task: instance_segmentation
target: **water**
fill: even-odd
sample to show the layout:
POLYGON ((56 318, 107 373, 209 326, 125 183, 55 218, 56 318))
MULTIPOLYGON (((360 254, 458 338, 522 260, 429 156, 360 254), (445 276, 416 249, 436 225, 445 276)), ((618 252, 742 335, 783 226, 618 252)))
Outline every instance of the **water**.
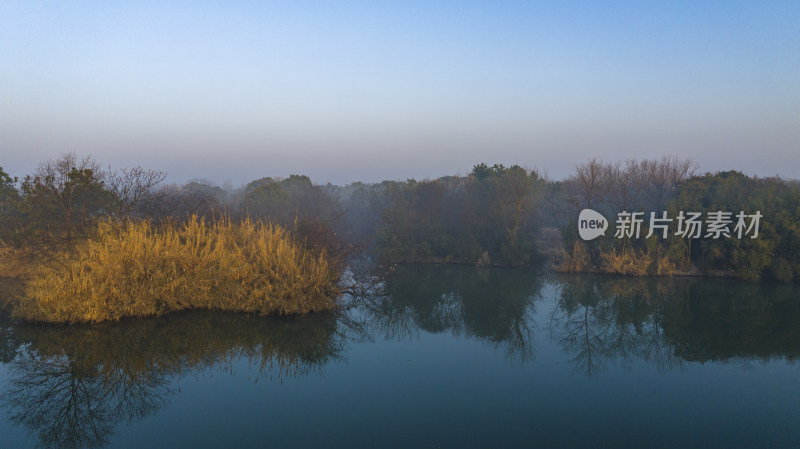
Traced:
POLYGON ((360 300, 349 312, 282 319, 213 312, 196 312, 93 326, 31 326, 0 318, 0 447, 510 447, 800 447, 800 367, 794 362, 800 354, 800 288, 788 285, 702 279, 630 279, 585 275, 543 275, 534 270, 478 270, 468 267, 406 266, 387 280, 382 294, 360 300))

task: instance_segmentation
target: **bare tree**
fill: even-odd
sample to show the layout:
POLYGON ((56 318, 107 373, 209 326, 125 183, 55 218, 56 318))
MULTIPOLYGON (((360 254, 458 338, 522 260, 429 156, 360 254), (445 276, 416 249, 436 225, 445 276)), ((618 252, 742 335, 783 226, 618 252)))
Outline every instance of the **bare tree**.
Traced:
POLYGON ((102 178, 103 172, 99 163, 88 155, 84 156, 79 159, 77 155, 71 152, 63 155, 57 159, 47 161, 39 165, 34 173, 33 179, 37 179, 41 182, 50 184, 59 190, 64 190, 70 180, 70 174, 75 170, 81 171, 90 170, 98 178, 102 178))
POLYGON ((570 202, 578 209, 595 207, 601 204, 607 205, 613 214, 625 210, 638 210, 644 207, 657 211, 661 211, 680 185, 695 173, 696 165, 691 159, 681 160, 674 156, 666 156, 658 160, 641 160, 630 159, 623 163, 605 163, 595 159, 576 166, 576 173, 565 181, 570 202))
POLYGON ((657 211, 662 211, 666 205, 667 201, 672 197, 679 186, 687 179, 695 174, 696 168, 696 164, 692 159, 680 160, 675 156, 665 156, 658 160, 648 160, 642 161, 642 169, 645 181, 643 187, 645 193, 650 201, 650 205, 657 211))
POLYGON ((663 162, 668 165, 667 171, 669 176, 669 189, 670 187, 669 195, 674 194, 675 190, 685 181, 695 175, 697 169, 697 165, 695 161, 691 159, 679 160, 674 156, 672 157, 666 157, 663 159, 669 162, 663 162))
POLYGON ((643 184, 644 175, 641 164, 634 159, 628 159, 623 168, 620 163, 609 164, 603 165, 603 182, 605 189, 603 201, 608 204, 614 214, 622 211, 628 211, 641 208, 640 194, 643 184))
POLYGON ((193 191, 174 185, 164 185, 143 201, 139 209, 143 215, 160 220, 167 219, 180 222, 186 219, 191 215, 196 214, 202 217, 209 217, 221 209, 219 201, 212 193, 205 191, 193 191))
POLYGON ((140 167, 126 168, 106 173, 107 187, 115 197, 117 205, 116 213, 119 218, 126 221, 133 217, 141 218, 144 212, 144 206, 162 200, 166 195, 166 191, 162 189, 155 190, 155 186, 162 182, 166 177, 166 172, 144 169, 140 167))
POLYGON ((592 159, 587 163, 576 165, 576 174, 568 178, 565 181, 570 201, 577 209, 590 208, 594 207, 599 202, 603 195, 605 190, 603 171, 603 163, 596 159, 592 159))

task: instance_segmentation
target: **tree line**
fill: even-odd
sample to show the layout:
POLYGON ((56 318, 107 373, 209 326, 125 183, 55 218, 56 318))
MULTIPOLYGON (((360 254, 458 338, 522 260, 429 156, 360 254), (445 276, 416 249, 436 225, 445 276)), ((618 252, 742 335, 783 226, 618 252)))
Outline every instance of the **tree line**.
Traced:
POLYGON ((594 159, 577 165, 573 174, 561 180, 550 180, 538 171, 517 166, 478 164, 466 175, 421 180, 387 181, 371 184, 357 182, 342 186, 314 184, 306 175, 260 178, 237 190, 223 189, 201 179, 181 185, 165 184, 166 173, 142 168, 106 170, 95 160, 70 154, 43 164, 32 174, 19 180, 0 170, 0 240, 5 247, 44 258, 50 249, 66 246, 90 236, 100 220, 165 222, 180 223, 195 213, 200 217, 225 216, 237 220, 247 217, 273 222, 288 230, 306 249, 338 256, 342 264, 348 254, 362 250, 387 263, 455 263, 482 266, 525 266, 544 261, 563 271, 591 271, 633 275, 716 274, 755 280, 769 277, 789 282, 800 278, 800 184, 775 177, 759 178, 732 171, 700 174, 694 161, 675 157, 607 162, 594 159), (647 238, 650 212, 675 218, 681 210, 706 214, 720 211, 760 213, 763 217, 757 239, 684 238, 671 229, 665 239, 658 234, 647 238), (604 237, 585 242, 578 237, 577 212, 588 207, 608 217, 610 228, 604 237), (621 212, 641 212, 644 219, 641 238, 615 237, 615 219, 621 212))
POLYGON ((10 299, 14 316, 30 321, 59 323, 98 322, 133 316, 150 316, 190 309, 234 310, 262 314, 296 314, 335 309, 341 292, 343 265, 336 262, 334 239, 325 239, 316 225, 324 215, 317 210, 312 217, 296 213, 291 228, 285 208, 308 211, 320 190, 303 177, 292 177, 276 185, 284 194, 273 208, 258 209, 266 203, 258 195, 273 182, 247 192, 235 211, 221 190, 197 181, 182 186, 162 185, 166 173, 141 168, 105 170, 91 158, 71 154, 41 164, 34 173, 19 180, 0 170, 0 276, 22 278, 26 284, 21 293, 10 299), (253 205, 256 216, 251 218, 247 208, 253 205), (303 197, 303 208, 295 204, 298 197, 303 197))
POLYGON ((594 160, 577 166, 575 173, 554 189, 565 201, 568 218, 561 227, 565 251, 555 267, 563 271, 594 271, 631 275, 645 275, 700 274, 737 277, 749 280, 774 279, 789 282, 800 279, 800 184, 777 177, 757 178, 735 171, 698 174, 692 161, 666 157, 656 161, 628 161, 624 163, 606 163, 594 160), (583 242, 578 236, 577 222, 578 210, 588 207, 602 213, 610 220, 610 228, 605 237, 583 242), (641 212, 643 220, 640 237, 615 234, 615 222, 622 212, 641 212), (680 222, 691 212, 701 221, 701 226, 709 226, 713 218, 720 218, 719 232, 710 232, 704 227, 702 231, 688 235, 680 232, 680 222), (651 237, 650 219, 654 217, 664 217, 662 226, 670 225, 666 231, 660 226, 651 237), (738 215, 747 219, 744 238, 737 230, 738 215), (758 213, 758 227, 754 229, 752 221, 758 213))

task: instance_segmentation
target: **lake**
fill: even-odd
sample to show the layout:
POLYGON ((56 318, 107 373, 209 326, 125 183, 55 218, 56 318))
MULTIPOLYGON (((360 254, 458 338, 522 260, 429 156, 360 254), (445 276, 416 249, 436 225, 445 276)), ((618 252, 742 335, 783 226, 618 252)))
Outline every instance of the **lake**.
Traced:
POLYGON ((203 311, 89 326, 35 326, 0 317, 0 447, 343 447, 604 447, 707 448, 800 447, 800 312, 800 288, 791 285, 694 278, 635 279, 592 275, 557 275, 537 269, 480 269, 456 266, 400 266, 373 295, 351 300, 345 312, 290 318, 264 317, 203 311))

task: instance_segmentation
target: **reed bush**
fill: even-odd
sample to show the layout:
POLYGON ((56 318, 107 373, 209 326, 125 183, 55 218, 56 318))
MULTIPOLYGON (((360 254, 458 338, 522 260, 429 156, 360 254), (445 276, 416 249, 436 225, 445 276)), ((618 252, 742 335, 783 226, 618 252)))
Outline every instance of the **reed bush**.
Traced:
POLYGON ((193 216, 183 225, 165 225, 157 230, 148 222, 132 222, 122 225, 107 222, 101 223, 95 236, 79 244, 58 263, 40 267, 32 277, 15 313, 19 317, 32 321, 51 322, 98 322, 132 316, 151 316, 184 309, 215 309, 264 314, 296 314, 333 309, 336 304, 338 274, 330 267, 325 252, 315 255, 299 246, 286 230, 278 226, 245 219, 237 224, 225 218, 209 223, 193 216))
POLYGON ((655 274, 661 276, 672 276, 677 270, 677 263, 673 261, 668 252, 658 249, 652 257, 653 261, 655 274))
POLYGON ((24 249, 7 245, 0 241, 0 278, 13 279, 24 279, 29 276, 31 264, 35 259, 31 254, 31 252, 24 249))
POLYGON ((571 251, 562 250, 561 259, 559 262, 552 262, 553 267, 557 272, 574 273, 583 272, 589 270, 591 267, 591 259, 589 253, 581 242, 575 240, 571 251))
POLYGON ((653 261, 651 256, 648 252, 641 250, 622 248, 619 252, 615 249, 600 253, 601 261, 601 271, 605 273, 639 276, 643 276, 647 274, 648 268, 653 261))

